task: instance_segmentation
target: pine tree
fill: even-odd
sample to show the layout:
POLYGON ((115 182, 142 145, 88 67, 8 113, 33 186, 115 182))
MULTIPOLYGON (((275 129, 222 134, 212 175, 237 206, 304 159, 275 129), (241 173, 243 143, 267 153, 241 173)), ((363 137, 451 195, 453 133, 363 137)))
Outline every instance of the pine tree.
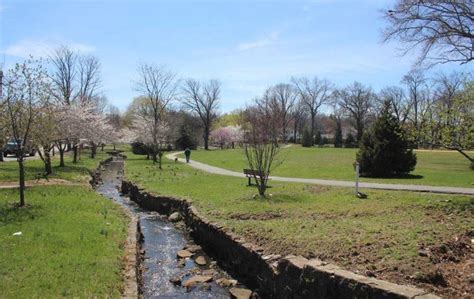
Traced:
POLYGON ((411 149, 408 149, 408 142, 398 120, 392 113, 390 102, 385 102, 380 115, 370 130, 367 131, 363 136, 360 143, 360 149, 357 155, 357 159, 360 164, 360 171, 362 175, 378 177, 389 177, 408 173, 414 169, 417 161, 416 156, 411 149))
POLYGON ((310 130, 306 127, 305 127, 303 132, 302 139, 302 146, 305 147, 311 147, 313 144, 313 142, 310 130))
POLYGON ((190 133, 188 128, 186 125, 182 125, 180 129, 179 137, 176 141, 176 147, 183 150, 187 148, 192 149, 196 149, 197 147, 197 142, 190 133))

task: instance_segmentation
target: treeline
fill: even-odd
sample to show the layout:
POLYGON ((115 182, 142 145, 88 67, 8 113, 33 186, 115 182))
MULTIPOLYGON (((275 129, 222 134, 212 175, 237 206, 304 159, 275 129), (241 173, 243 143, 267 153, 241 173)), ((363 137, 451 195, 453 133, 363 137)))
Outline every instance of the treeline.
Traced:
POLYGON ((59 153, 59 167, 65 167, 65 161, 64 156, 66 151, 73 150, 72 163, 76 163, 80 158, 80 149, 86 146, 90 146, 92 158, 96 155, 97 148, 106 143, 117 142, 121 139, 120 130, 114 130, 114 122, 106 113, 107 101, 102 91, 101 65, 97 57, 80 55, 66 47, 60 47, 51 53, 48 59, 44 60, 31 58, 16 64, 4 73, 0 72, 1 91, 0 104, 0 161, 4 161, 2 151, 7 141, 17 158, 19 167, 20 205, 24 205, 25 176, 24 157, 31 148, 35 148, 44 164, 44 176, 50 175, 53 171, 51 154, 55 152, 59 153))
POLYGON ((153 160, 159 162, 163 149, 194 147, 199 143, 207 149, 212 145, 223 148, 243 145, 249 126, 249 119, 256 120, 267 130, 266 135, 277 143, 296 142, 308 146, 332 144, 336 147, 357 147, 363 135, 373 124, 385 103, 389 102, 390 110, 399 123, 410 148, 444 148, 457 150, 472 162, 466 150, 473 148, 473 92, 474 84, 470 75, 458 72, 442 74, 429 78, 420 70, 414 70, 402 77, 399 85, 386 87, 376 93, 370 86, 357 82, 339 88, 327 79, 311 78, 292 78, 289 82, 277 84, 266 89, 262 95, 256 98, 246 107, 229 113, 219 114, 220 96, 220 83, 215 80, 200 82, 194 79, 180 80, 171 72, 163 68, 144 64, 139 69, 140 79, 136 88, 142 95, 137 97, 122 116, 122 123, 131 130, 136 141, 146 148, 153 160))

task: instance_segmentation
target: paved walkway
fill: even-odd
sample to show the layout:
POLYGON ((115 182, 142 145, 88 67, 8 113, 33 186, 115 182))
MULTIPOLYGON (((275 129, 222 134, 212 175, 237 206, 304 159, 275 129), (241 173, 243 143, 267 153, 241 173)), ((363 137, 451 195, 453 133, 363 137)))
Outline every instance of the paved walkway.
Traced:
MULTIPOLYGON (((390 190, 398 190, 409 191, 455 194, 474 195, 474 188, 447 187, 441 186, 414 185, 396 184, 370 183, 360 182, 358 186, 361 188, 377 189, 390 190)), ((351 181, 330 180, 316 179, 300 178, 286 177, 270 176, 270 179, 276 181, 301 183, 321 185, 343 187, 355 187, 355 183, 351 181)), ((191 160, 189 164, 192 167, 209 173, 228 176, 239 177, 243 178, 246 176, 242 173, 233 171, 217 167, 191 160)), ((173 153, 166 156, 166 158, 174 160, 179 153, 173 153)), ((179 158, 179 161, 185 163, 185 159, 179 158)))

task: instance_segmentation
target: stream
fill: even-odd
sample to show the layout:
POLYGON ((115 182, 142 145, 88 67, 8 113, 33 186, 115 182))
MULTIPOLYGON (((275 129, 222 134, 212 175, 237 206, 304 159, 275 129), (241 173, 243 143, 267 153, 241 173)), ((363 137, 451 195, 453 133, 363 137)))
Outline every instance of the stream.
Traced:
POLYGON ((119 192, 125 162, 119 157, 114 157, 112 161, 102 166, 101 173, 102 184, 97 187, 97 192, 121 205, 137 216, 143 236, 141 247, 143 254, 141 265, 141 292, 144 298, 230 298, 229 289, 215 282, 232 281, 231 277, 222 270, 196 245, 192 241, 189 235, 183 227, 183 224, 175 224, 168 221, 167 217, 151 211, 144 210, 119 192), (198 266, 193 258, 177 259, 177 252, 185 248, 194 253, 194 257, 203 256, 207 262, 205 266, 198 266), (214 277, 207 282, 197 283, 187 287, 182 286, 191 280, 201 276, 214 277))

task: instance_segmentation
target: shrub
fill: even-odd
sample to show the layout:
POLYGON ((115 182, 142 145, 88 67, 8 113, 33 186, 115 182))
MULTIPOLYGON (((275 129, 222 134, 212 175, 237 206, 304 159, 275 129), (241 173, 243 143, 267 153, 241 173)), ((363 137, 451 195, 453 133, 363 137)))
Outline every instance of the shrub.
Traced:
POLYGON ((148 150, 147 146, 143 143, 139 142, 134 142, 131 144, 132 148, 132 152, 137 155, 146 155, 148 154, 148 150))
POLYGON ((302 139, 302 146, 305 147, 311 147, 313 144, 313 142, 310 130, 306 127, 305 127, 303 132, 302 139))
POLYGON ((411 149, 408 149, 408 142, 397 118, 392 115, 391 106, 389 102, 385 102, 381 113, 370 130, 366 131, 363 136, 360 143, 360 149, 357 155, 357 159, 360 164, 360 171, 362 175, 380 177, 389 177, 408 173, 414 169, 416 164, 416 156, 411 149))
POLYGON ((347 148, 354 148, 356 144, 356 142, 354 137, 350 132, 346 137, 346 138, 344 142, 344 146, 347 148))

